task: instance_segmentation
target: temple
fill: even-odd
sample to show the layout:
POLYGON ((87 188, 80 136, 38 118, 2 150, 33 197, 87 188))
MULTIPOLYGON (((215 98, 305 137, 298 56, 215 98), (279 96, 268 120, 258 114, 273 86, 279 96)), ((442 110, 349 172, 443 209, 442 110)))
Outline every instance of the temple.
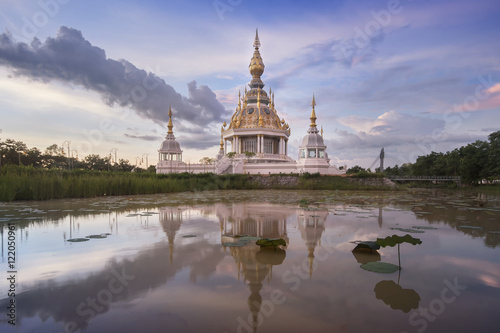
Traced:
POLYGON ((270 89, 266 92, 261 77, 264 72, 265 66, 259 50, 261 46, 257 30, 254 42, 254 52, 250 62, 249 69, 252 79, 241 96, 241 90, 238 97, 238 105, 228 123, 224 122, 221 128, 221 139, 219 152, 211 164, 187 164, 182 161, 182 151, 173 134, 172 113, 169 109, 168 133, 159 151, 159 161, 156 169, 158 173, 172 173, 189 172, 193 173, 212 172, 218 174, 238 173, 253 174, 301 173, 309 172, 332 175, 341 174, 345 172, 330 164, 324 141, 322 136, 317 129, 315 108, 316 104, 314 94, 312 100, 311 123, 299 149, 298 162, 288 156, 288 143, 291 132, 290 126, 278 115, 278 111, 275 105, 274 92, 270 89))

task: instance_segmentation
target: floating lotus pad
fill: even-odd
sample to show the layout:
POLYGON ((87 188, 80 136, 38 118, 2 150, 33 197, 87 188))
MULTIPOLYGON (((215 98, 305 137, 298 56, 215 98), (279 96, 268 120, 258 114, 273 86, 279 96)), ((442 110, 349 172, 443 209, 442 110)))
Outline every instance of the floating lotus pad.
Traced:
POLYGON ((414 233, 424 233, 424 231, 420 230, 404 228, 394 227, 389 229, 394 230, 396 230, 405 232, 414 233))
POLYGON ((472 226, 464 225, 460 225, 456 227, 458 228, 471 229, 481 230, 484 228, 477 226, 472 226))
POLYGON ((88 238, 71 238, 73 239, 69 239, 66 241, 71 242, 85 242, 91 240, 88 238))
POLYGON ((86 236, 86 238, 93 239, 102 239, 107 238, 107 234, 96 234, 92 235, 86 236))
POLYGON ((360 241, 362 242, 357 242, 357 246, 353 249, 353 251, 363 249, 376 250, 380 249, 380 245, 376 243, 378 242, 372 241, 360 241))
POLYGON ((278 238, 272 239, 267 238, 263 239, 260 239, 256 241, 256 244, 260 246, 261 247, 272 247, 276 248, 278 246, 285 246, 287 245, 285 240, 281 238, 277 239, 278 238))
POLYGON ((183 238, 192 238, 197 237, 197 235, 189 234, 185 235, 182 235, 183 238))
POLYGON ((390 263, 380 262, 369 262, 367 263, 360 266, 360 267, 365 270, 374 272, 378 273, 382 273, 386 274, 393 273, 399 270, 399 266, 390 263))
POLYGON ((436 230, 439 228, 428 226, 414 226, 411 228, 418 229, 432 230, 436 230))
POLYGON ((224 246, 239 247, 244 246, 248 244, 253 241, 256 241, 261 240, 261 237, 257 237, 245 235, 222 235, 226 237, 231 237, 237 239, 233 242, 225 242, 221 244, 224 246))

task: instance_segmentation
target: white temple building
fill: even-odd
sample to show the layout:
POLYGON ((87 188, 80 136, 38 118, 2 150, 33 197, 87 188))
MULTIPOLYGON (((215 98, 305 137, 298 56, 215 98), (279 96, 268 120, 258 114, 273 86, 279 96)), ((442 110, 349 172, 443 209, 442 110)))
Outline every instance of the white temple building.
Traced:
POLYGON ((186 172, 195 173, 212 172, 218 174, 236 173, 255 174, 303 173, 305 172, 332 175, 344 174, 345 172, 330 164, 323 138, 317 129, 315 108, 316 103, 313 95, 310 129, 303 139, 297 162, 288 156, 288 143, 291 129, 284 119, 279 117, 274 98, 274 92, 270 89, 268 93, 263 89, 265 85, 261 79, 265 66, 259 51, 260 43, 257 31, 254 43, 255 50, 249 66, 252 79, 249 85, 249 90, 245 89, 243 96, 238 95, 238 105, 228 124, 224 123, 221 128, 221 141, 219 153, 211 165, 201 164, 187 164, 182 161, 182 151, 173 134, 172 113, 169 109, 168 133, 159 151, 159 161, 156 168, 157 173, 175 173, 186 172))

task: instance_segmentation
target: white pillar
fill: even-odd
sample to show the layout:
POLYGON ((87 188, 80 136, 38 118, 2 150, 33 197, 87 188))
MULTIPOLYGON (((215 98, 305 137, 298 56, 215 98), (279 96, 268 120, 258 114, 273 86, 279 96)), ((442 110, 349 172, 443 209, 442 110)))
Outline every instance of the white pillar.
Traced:
POLYGON ((224 139, 224 155, 228 154, 227 153, 227 139, 224 139))

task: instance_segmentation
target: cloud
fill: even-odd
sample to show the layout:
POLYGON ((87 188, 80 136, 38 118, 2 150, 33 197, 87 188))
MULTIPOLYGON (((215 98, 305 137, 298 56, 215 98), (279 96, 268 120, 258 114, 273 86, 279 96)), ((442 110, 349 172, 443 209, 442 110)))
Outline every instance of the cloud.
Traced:
POLYGON ((159 136, 147 135, 133 135, 126 133, 123 135, 130 138, 138 139, 146 141, 157 141, 163 138, 159 136))
POLYGON ((444 152, 452 150, 462 145, 478 140, 484 140, 484 135, 472 135, 468 133, 449 133, 445 131, 446 124, 444 120, 406 114, 393 111, 389 111, 382 114, 375 119, 371 119, 366 117, 352 116, 338 119, 340 123, 354 131, 336 130, 337 138, 325 141, 331 156, 335 156, 341 161, 365 160, 365 167, 378 156, 380 149, 384 147, 386 152, 386 158, 391 165, 415 161, 416 157, 429 154, 433 151, 444 152))
POLYGON ((35 37, 30 45, 20 42, 15 42, 9 33, 0 34, 0 65, 9 68, 14 76, 28 77, 33 80, 45 82, 56 80, 80 86, 98 93, 106 104, 112 106, 130 107, 141 117, 162 123, 168 121, 167 112, 170 104, 175 111, 176 117, 201 126, 221 121, 230 114, 217 99, 215 95, 208 86, 198 86, 194 80, 188 84, 188 90, 189 96, 185 97, 180 94, 163 80, 154 74, 138 68, 131 63, 123 59, 115 60, 107 58, 104 50, 93 45, 85 39, 80 31, 63 26, 59 30, 55 38, 50 37, 43 43, 35 37))
POLYGON ((279 74, 268 79, 269 83, 277 89, 281 87, 288 78, 299 76, 301 72, 315 68, 332 67, 332 65, 337 65, 346 68, 351 68, 361 63, 371 61, 377 52, 376 47, 385 39, 385 34, 381 29, 368 36, 365 35, 363 40, 359 40, 357 36, 352 38, 348 38, 343 40, 337 39, 330 39, 320 43, 309 44, 296 53, 293 58, 289 58, 283 61, 283 67, 288 69, 279 74))

